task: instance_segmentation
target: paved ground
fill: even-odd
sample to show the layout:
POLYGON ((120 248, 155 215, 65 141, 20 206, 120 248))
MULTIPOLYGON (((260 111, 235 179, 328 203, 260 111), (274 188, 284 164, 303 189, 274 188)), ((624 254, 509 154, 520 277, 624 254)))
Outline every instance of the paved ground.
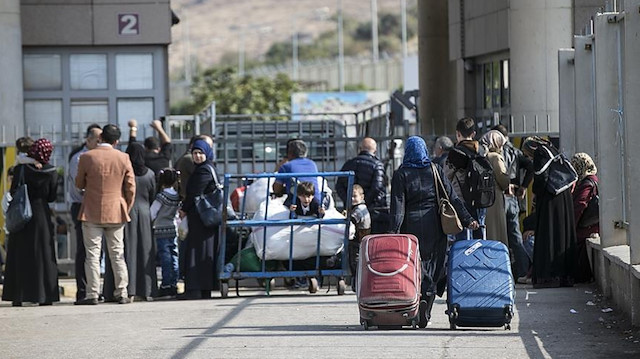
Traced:
POLYGON ((640 331, 631 329, 615 312, 604 313, 600 310, 607 307, 591 285, 571 288, 533 290, 529 285, 517 288, 516 313, 511 332, 500 329, 479 329, 450 331, 443 300, 438 300, 434 306, 434 325, 424 330, 364 330, 360 326, 355 294, 337 296, 335 292, 310 294, 303 291, 275 290, 270 297, 252 289, 243 290, 240 297, 195 301, 160 301, 122 305, 74 306, 69 297, 51 307, 31 307, 13 308, 7 301, 0 304, 0 358, 77 358, 100 357, 157 358, 276 358, 474 358, 640 358, 640 331))

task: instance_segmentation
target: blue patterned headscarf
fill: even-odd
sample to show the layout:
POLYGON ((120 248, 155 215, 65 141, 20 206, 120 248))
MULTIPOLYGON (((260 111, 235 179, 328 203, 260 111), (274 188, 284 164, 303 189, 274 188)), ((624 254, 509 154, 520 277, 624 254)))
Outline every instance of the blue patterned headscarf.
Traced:
POLYGON ((428 150, 425 141, 421 137, 417 136, 412 136, 408 138, 406 143, 404 156, 402 166, 405 167, 422 168, 426 167, 430 165, 431 161, 429 157, 428 150))
POLYGON ((206 161, 213 161, 213 151, 212 149, 206 141, 202 140, 196 140, 191 149, 191 151, 197 149, 201 151, 205 154, 206 158, 206 161))

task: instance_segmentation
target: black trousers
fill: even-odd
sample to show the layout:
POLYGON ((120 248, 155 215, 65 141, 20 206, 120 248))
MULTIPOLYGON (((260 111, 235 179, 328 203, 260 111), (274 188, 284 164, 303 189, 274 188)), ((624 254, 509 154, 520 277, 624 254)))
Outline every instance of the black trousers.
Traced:
POLYGON ((77 284, 76 300, 79 301, 85 299, 86 293, 86 277, 84 263, 85 265, 86 253, 83 239, 82 222, 77 219, 81 205, 81 203, 72 203, 71 208, 71 214, 74 225, 76 238, 75 270, 76 286, 77 284))

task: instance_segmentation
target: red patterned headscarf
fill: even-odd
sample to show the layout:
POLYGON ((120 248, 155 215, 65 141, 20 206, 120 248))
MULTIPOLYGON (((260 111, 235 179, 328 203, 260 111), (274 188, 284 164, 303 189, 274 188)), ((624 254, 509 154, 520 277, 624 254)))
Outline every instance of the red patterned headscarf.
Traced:
POLYGON ((53 146, 50 141, 44 138, 41 138, 34 142, 34 144, 29 148, 28 156, 34 159, 42 164, 46 164, 49 162, 51 155, 53 151, 53 146))

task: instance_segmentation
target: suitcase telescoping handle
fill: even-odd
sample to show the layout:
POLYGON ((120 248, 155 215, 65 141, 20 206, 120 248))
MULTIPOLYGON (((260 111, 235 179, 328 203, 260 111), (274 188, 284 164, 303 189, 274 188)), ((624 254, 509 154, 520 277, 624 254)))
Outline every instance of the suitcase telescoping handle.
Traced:
MULTIPOLYGON (((482 235, 482 239, 485 240, 487 239, 486 232, 486 227, 485 225, 481 225, 480 224, 479 229, 481 229, 482 235)), ((468 240, 474 239, 472 237, 472 233, 473 231, 467 228, 466 227, 467 239, 468 240)))

